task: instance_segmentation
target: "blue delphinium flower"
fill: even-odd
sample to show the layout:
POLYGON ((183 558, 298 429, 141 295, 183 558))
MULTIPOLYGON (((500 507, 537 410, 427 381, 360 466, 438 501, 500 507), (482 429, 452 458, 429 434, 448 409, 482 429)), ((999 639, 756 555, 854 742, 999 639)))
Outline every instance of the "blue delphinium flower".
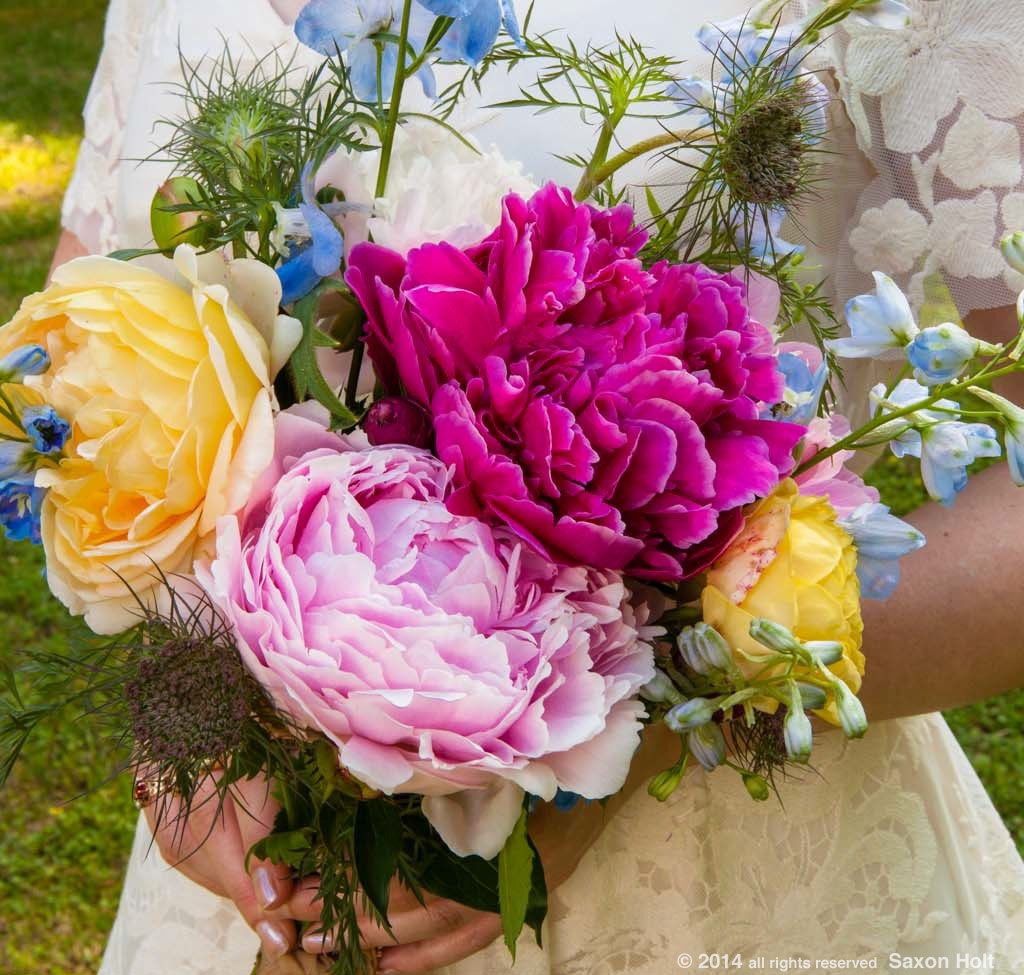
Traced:
MULTIPOLYGON (((305 296, 324 278, 331 276, 339 270, 344 251, 344 242, 341 232, 328 214, 316 202, 312 166, 308 163, 302 174, 301 191, 302 202, 297 209, 305 228, 304 236, 309 236, 309 243, 290 245, 288 259, 276 269, 282 285, 282 304, 289 304, 305 296)), ((283 233, 299 233, 295 221, 289 221, 288 216, 291 211, 278 211, 278 223, 283 233)))
POLYGON ((32 447, 41 454, 48 455, 59 453, 67 442, 71 431, 69 423, 57 414, 53 407, 48 405, 26 407, 22 415, 22 425, 32 447))
POLYGON ((690 123, 695 127, 707 125, 711 120, 710 112, 715 106, 715 90, 708 81, 698 76, 689 76, 671 83, 666 91, 666 97, 676 102, 690 123))
POLYGON ((799 23, 767 27, 758 27, 749 14, 743 14, 721 23, 705 23, 698 31, 696 37, 701 46, 713 56, 724 72, 720 83, 729 85, 749 71, 751 67, 760 64, 783 68, 786 76, 793 77, 798 73, 805 53, 794 45, 803 28, 799 23))
POLYGON ((828 341, 827 345, 838 356, 848 358, 894 358, 903 355, 906 348, 918 335, 919 330, 906 297, 891 278, 877 271, 873 274, 877 288, 874 295, 859 295, 846 304, 846 318, 851 336, 828 341))
POLYGON ((0 483, 0 523, 3 527, 7 538, 12 541, 31 541, 38 545, 41 541, 40 517, 42 501, 45 491, 34 484, 34 473, 25 473, 11 477, 0 483))
MULTIPOLYGON (((357 97, 368 101, 378 98, 378 67, 380 71, 381 96, 386 100, 391 97, 397 66, 398 51, 395 43, 382 44, 380 48, 380 62, 378 66, 378 43, 371 38, 380 33, 398 34, 404 5, 402 0, 310 0, 299 14, 294 29, 299 41, 321 54, 330 57, 339 52, 347 54, 353 89, 357 97)), ((412 3, 408 43, 414 52, 420 53, 436 20, 420 3, 412 3)), ((427 96, 433 99, 436 95, 436 85, 430 65, 425 65, 416 73, 427 96)))
POLYGON ((26 345, 16 349, 0 360, 0 382, 20 382, 27 376, 41 375, 50 368, 50 357, 44 348, 38 345, 26 345))
POLYGON ((994 406, 1001 414, 1005 427, 1004 445, 1011 478, 1015 485, 1024 487, 1024 409, 1002 396, 982 387, 970 387, 970 392, 994 406))
POLYGON ((967 468, 981 457, 998 457, 1001 453, 996 431, 986 424, 948 420, 923 427, 905 434, 901 455, 920 457, 922 481, 930 497, 948 507, 966 486, 968 478, 967 468))
POLYGON ((828 376, 828 367, 824 361, 812 372, 810 366, 799 356, 784 351, 777 358, 778 367, 784 378, 785 386, 783 401, 788 410, 781 417, 789 422, 807 425, 817 416, 820 402, 828 376))
POLYGON ((465 62, 475 67, 479 64, 495 44, 502 27, 520 47, 523 42, 516 14, 511 0, 419 0, 420 4, 435 15, 454 18, 454 23, 441 41, 440 53, 443 60, 465 62))
POLYGON ((900 576, 899 559, 925 545, 925 536, 917 529, 893 515, 887 505, 869 502, 861 505, 838 524, 853 538, 857 551, 857 573, 863 595, 872 599, 887 599, 897 586, 900 576))
POLYGON ((907 356, 918 382, 928 386, 950 382, 961 374, 984 346, 995 352, 995 347, 988 346, 972 336, 961 327, 952 322, 922 329, 914 338, 907 349, 907 356))
POLYGON ((36 462, 36 453, 30 445, 22 441, 2 440, 0 444, 0 482, 33 470, 36 462))

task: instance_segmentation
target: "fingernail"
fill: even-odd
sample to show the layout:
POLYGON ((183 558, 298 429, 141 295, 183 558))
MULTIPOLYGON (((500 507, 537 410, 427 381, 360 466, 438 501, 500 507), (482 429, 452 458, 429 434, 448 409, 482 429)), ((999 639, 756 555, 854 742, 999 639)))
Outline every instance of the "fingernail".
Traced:
POLYGON ((279 959, 289 952, 292 946, 290 937, 282 925, 269 921, 261 921, 254 927, 263 944, 266 954, 272 959, 279 959))
POLYGON ((302 947, 305 952, 309 954, 324 954, 333 952, 337 947, 337 941, 334 935, 326 933, 322 931, 314 931, 304 935, 302 939, 302 947))
POLYGON ((254 869, 252 876, 255 891, 263 909, 268 910, 278 907, 284 899, 284 891, 276 876, 266 867, 261 866, 254 869))

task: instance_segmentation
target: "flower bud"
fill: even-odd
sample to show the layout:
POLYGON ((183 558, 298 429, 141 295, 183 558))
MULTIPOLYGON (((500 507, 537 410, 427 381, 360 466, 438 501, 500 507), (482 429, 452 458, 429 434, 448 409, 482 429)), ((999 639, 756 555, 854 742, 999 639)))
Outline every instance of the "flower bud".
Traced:
POLYGON ((940 325, 926 328, 919 332, 907 348, 907 357, 914 370, 914 377, 923 385, 931 386, 949 382, 961 375, 982 348, 981 343, 961 327, 953 323, 945 323, 940 325))
POLYGON ((786 627, 773 621, 762 618, 758 618, 751 623, 749 631, 751 637, 758 642, 772 649, 782 653, 792 653, 800 650, 801 644, 786 627))
POLYGON ((677 645, 686 663, 697 673, 706 674, 713 670, 727 670, 733 663, 732 653, 729 645, 715 628, 702 621, 695 625, 684 629, 679 635, 677 645))
POLYGON ((687 732, 710 722, 718 706, 717 700, 713 700, 705 698, 694 698, 674 706, 666 715, 664 719, 666 724, 674 733, 681 734, 687 732))
POLYGON ((641 695, 649 701, 660 704, 678 704, 684 699, 669 677, 662 670, 656 670, 654 678, 641 688, 641 695))
POLYGON ((26 345, 16 349, 0 360, 0 382, 21 382, 25 376, 41 375, 50 368, 50 357, 44 348, 38 345, 26 345))
POLYGON ((802 707, 807 710, 818 710, 824 708, 827 703, 827 694, 823 689, 817 686, 797 681, 796 685, 799 691, 801 700, 802 707))
POLYGON ((689 732, 687 739, 690 752, 706 771, 712 771, 725 761, 726 753, 726 746, 724 736, 719 726, 713 723, 708 723, 689 732))
POLYGON ((22 415, 22 426, 34 449, 41 454, 52 455, 60 452, 69 438, 71 430, 68 422, 57 414, 53 407, 48 405, 26 407, 22 415))
POLYGON ((156 246, 164 251, 172 251, 179 245, 184 243, 201 246, 209 236, 209 226, 202 221, 202 214, 196 210, 179 210, 174 208, 189 203, 197 203, 201 198, 201 190, 197 181, 188 177, 173 177, 165 182, 156 192, 151 203, 150 217, 152 234, 156 246))
POLYGON ((665 770, 653 777, 648 785, 648 794, 660 802, 666 802, 679 786, 685 773, 687 763, 684 761, 671 768, 665 770))
POLYGON ((803 708, 801 693, 795 682, 790 682, 790 699, 783 727, 786 753, 793 762, 805 763, 809 760, 813 745, 813 735, 811 723, 803 708))
POLYGON ((370 442, 374 446, 393 444, 400 444, 424 448, 428 447, 433 435, 431 419, 424 409, 408 398, 396 396, 390 396, 377 401, 371 407, 363 423, 364 429, 370 442))
POLYGON ((743 783, 752 799, 759 801, 766 801, 770 796, 771 791, 767 780, 762 776, 746 772, 742 772, 743 783))
POLYGON ((835 698, 841 727, 847 738, 862 738, 868 729, 868 723, 863 706, 856 696, 847 686, 844 682, 837 680, 834 684, 835 698))
POLYGON ((839 662, 843 657, 843 647, 841 643, 834 641, 807 641, 802 644, 803 650, 811 655, 817 663, 827 666, 839 662))
POLYGON ((4 481, 33 469, 37 458, 35 452, 30 445, 19 441, 0 441, 0 482, 4 481))
POLYGON ((1016 231, 1003 237, 1000 245, 1003 257, 1009 266, 1020 273, 1024 273, 1024 231, 1016 231))

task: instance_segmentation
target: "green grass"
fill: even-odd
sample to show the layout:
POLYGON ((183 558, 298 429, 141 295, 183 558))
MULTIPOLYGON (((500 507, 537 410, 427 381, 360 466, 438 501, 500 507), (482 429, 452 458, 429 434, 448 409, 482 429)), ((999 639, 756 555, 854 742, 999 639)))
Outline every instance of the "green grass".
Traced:
MULTIPOLYGON (((112 920, 135 816, 124 780, 68 802, 107 779, 111 757, 86 726, 72 724, 48 730, 31 746, 11 785, 0 796, 0 971, 7 975, 90 975, 96 971, 107 931, 112 920)), ((42 285, 58 232, 60 196, 72 165, 80 127, 79 113, 98 50, 105 3, 99 0, 6 0, 0 9, 0 320, 5 320, 22 296, 42 285)), ((1024 850, 1024 735, 1024 691, 949 714, 950 722, 1024 850)), ((39 551, 0 540, 0 662, 14 662, 24 646, 61 647, 68 625, 64 612, 47 594, 39 551)), ((889 458, 872 475, 894 508, 904 512, 924 499, 919 482, 902 463, 889 458)))

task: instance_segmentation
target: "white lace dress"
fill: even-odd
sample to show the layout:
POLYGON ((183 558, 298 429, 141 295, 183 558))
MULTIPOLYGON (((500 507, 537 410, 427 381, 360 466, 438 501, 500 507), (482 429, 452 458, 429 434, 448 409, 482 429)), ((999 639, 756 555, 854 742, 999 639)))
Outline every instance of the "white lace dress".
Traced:
MULTIPOLYGON (((953 972, 1001 975, 1024 972, 1024 864, 973 771, 939 715, 877 724, 864 741, 848 746, 838 734, 824 736, 815 752, 820 775, 788 789, 784 813, 776 803, 753 804, 734 776, 691 774, 684 788, 663 807, 640 792, 612 821, 570 880, 553 893, 544 951, 524 941, 515 970, 520 975, 667 975, 690 956, 696 969, 702 953, 763 959, 767 971, 775 958, 864 961, 880 972, 899 970, 890 955, 938 960, 953 972)), ((942 271, 963 311, 1007 304, 1024 281, 1005 269, 995 247, 1004 227, 1024 227, 1024 178, 1020 143, 1024 114, 1024 0, 920 0, 911 30, 896 35, 864 30, 841 36, 824 52, 844 98, 835 108, 840 147, 823 201, 802 223, 841 300, 863 288, 865 273, 877 266, 898 273, 913 290, 930 271, 942 271)), ((220 34, 247 42, 259 53, 280 45, 286 57, 295 51, 291 33, 265 0, 112 0, 103 55, 86 109, 86 137, 64 212, 65 223, 94 251, 146 244, 148 200, 165 172, 161 163, 136 163, 152 151, 154 120, 176 112, 175 95, 160 85, 177 78, 177 40, 189 58, 220 50, 220 34)), ((101 975, 248 975, 258 943, 230 905, 198 888, 162 863, 141 824, 101 975)), ((644 0, 625 7, 607 0, 537 0, 537 27, 574 25, 598 40, 609 37, 614 23, 655 47, 697 57, 692 35, 703 18, 722 19, 744 10, 747 0, 644 0)), ((523 120, 496 119, 477 134, 527 162, 536 177, 559 175, 545 152, 572 149, 571 117, 541 119, 522 147, 523 120)), ((496 946, 449 970, 449 975, 489 975, 510 970, 505 949, 496 946)))

